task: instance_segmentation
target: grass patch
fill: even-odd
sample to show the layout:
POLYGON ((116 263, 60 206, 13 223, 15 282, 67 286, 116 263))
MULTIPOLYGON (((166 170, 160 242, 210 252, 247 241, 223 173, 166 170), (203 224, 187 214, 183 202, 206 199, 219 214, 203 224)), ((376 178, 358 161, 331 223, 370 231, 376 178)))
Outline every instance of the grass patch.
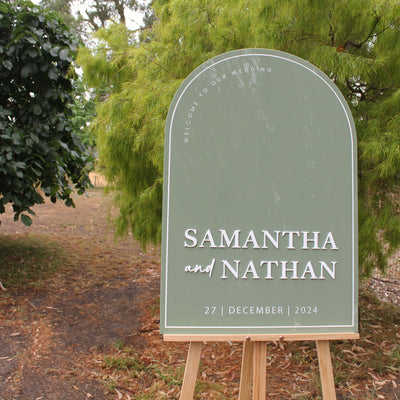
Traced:
POLYGON ((0 242, 0 280, 5 287, 17 289, 41 285, 47 278, 67 262, 68 258, 66 253, 60 244, 50 241, 47 236, 31 235, 2 235, 0 242))
POLYGON ((147 368, 144 364, 140 362, 137 356, 131 357, 122 356, 118 357, 110 357, 106 356, 104 360, 105 366, 108 368, 114 369, 119 371, 123 370, 128 371, 136 371, 138 372, 147 370, 147 368))

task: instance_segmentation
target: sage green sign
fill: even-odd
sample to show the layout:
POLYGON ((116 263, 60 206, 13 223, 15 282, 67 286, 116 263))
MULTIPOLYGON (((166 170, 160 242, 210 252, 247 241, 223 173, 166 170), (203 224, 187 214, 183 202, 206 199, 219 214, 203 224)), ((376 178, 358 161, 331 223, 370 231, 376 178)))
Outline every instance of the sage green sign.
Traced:
POLYGON ((328 77, 311 64, 292 55, 276 51, 260 49, 245 49, 220 55, 206 62, 190 74, 177 91, 169 110, 165 133, 162 268, 161 332, 167 334, 248 334, 333 333, 357 332, 357 200, 356 135, 351 113, 342 94, 328 77))

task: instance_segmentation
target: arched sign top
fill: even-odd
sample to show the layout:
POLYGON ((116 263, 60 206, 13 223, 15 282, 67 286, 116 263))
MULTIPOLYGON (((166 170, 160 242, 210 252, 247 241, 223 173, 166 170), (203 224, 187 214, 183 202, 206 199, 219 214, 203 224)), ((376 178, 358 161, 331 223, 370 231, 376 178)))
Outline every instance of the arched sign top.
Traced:
POLYGON ((262 49, 245 49, 222 54, 204 63, 190 74, 181 85, 172 102, 166 123, 165 142, 162 262, 162 308, 161 329, 163 333, 201 334, 206 333, 286 333, 355 332, 357 328, 356 300, 357 280, 357 236, 356 137, 353 119, 343 95, 327 76, 308 62, 287 53, 262 49))
MULTIPOLYGON (((245 59, 251 57, 264 57, 280 59, 293 64, 300 68, 303 68, 321 80, 322 84, 327 86, 337 98, 343 109, 344 113, 348 116, 349 132, 351 134, 352 140, 356 138, 354 123, 351 116, 351 112, 345 99, 340 91, 329 77, 309 62, 291 54, 279 51, 254 48, 255 49, 249 49, 237 50, 222 54, 206 62, 194 70, 185 80, 177 92, 170 107, 169 116, 168 120, 171 124, 174 119, 175 113, 182 97, 190 86, 203 74, 212 68, 217 68, 219 64, 241 59, 245 59)), ((256 72, 256 70, 252 71, 243 67, 242 73, 256 72)), ((267 68, 267 72, 272 72, 271 68, 267 68)), ((170 126, 169 132, 173 131, 170 126)))

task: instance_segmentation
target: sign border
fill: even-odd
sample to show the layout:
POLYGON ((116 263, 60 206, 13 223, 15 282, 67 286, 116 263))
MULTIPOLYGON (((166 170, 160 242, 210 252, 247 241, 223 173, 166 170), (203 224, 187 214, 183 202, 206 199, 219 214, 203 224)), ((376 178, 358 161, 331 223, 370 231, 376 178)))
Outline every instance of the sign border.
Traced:
MULTIPOLYGON (((264 330, 295 329, 297 333, 305 329, 338 328, 353 328, 357 333, 357 309, 358 283, 356 277, 358 265, 358 245, 356 236, 357 194, 357 176, 356 161, 357 149, 356 144, 357 140, 355 127, 351 112, 347 103, 341 92, 328 76, 307 61, 291 54, 275 50, 259 49, 250 49, 235 50, 212 58, 199 66, 186 78, 177 91, 171 104, 167 118, 166 130, 165 134, 168 141, 168 151, 164 150, 164 156, 168 155, 163 164, 167 166, 164 177, 168 177, 164 183, 164 195, 166 195, 165 208, 165 242, 163 246, 165 250, 165 270, 161 271, 164 275, 163 297, 164 309, 163 313, 164 321, 163 329, 179 329, 183 330, 196 329, 200 335, 202 330, 219 329, 235 329, 239 331, 248 330, 264 330), (209 326, 183 325, 168 325, 168 290, 170 218, 170 179, 172 136, 172 127, 177 109, 184 94, 197 78, 211 68, 221 63, 237 58, 247 57, 250 56, 266 57, 285 60, 295 64, 309 71, 318 78, 331 90, 338 100, 346 116, 351 141, 352 163, 352 279, 352 323, 348 325, 341 324, 333 325, 309 325, 295 326, 291 325, 277 326, 250 326, 239 325, 223 326, 213 325, 209 326)), ((165 333, 165 335, 181 335, 172 333, 165 333)), ((294 332, 287 332, 288 336, 294 332)))

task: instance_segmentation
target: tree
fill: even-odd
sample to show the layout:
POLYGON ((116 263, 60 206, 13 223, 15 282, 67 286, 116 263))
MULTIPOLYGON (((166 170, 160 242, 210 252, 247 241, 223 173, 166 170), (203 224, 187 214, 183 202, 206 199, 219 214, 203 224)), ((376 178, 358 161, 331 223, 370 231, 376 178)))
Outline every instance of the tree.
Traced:
POLYGON ((109 82, 110 95, 98 108, 98 116, 93 125, 100 147, 100 159, 104 166, 107 178, 117 192, 116 201, 120 209, 119 233, 124 234, 129 228, 143 243, 160 241, 163 141, 164 124, 170 102, 181 82, 193 69, 211 57, 221 53, 240 48, 270 48, 290 52, 310 61, 332 78, 347 99, 356 122, 358 135, 359 197, 359 245, 360 265, 364 274, 369 274, 374 267, 385 268, 387 257, 400 245, 400 226, 398 192, 400 173, 400 113, 400 71, 398 64, 400 53, 400 5, 397 1, 357 0, 340 1, 288 0, 253 1, 227 0, 158 0, 153 3, 156 21, 146 43, 125 45, 113 35, 119 28, 113 27, 101 33, 101 43, 96 49, 83 51, 79 58, 90 83, 94 85, 101 81, 109 82))
POLYGON ((146 3, 149 0, 93 0, 89 2, 84 0, 40 0, 40 6, 50 11, 55 11, 63 20, 75 34, 79 35, 83 42, 90 45, 90 34, 113 23, 129 24, 133 12, 141 11, 144 12, 147 10, 146 17, 146 21, 150 21, 151 17, 150 12, 146 3))
MULTIPOLYGON (((126 26, 127 22, 127 16, 130 11, 135 11, 146 8, 140 4, 138 0, 94 0, 89 4, 84 0, 75 0, 75 4, 79 4, 80 6, 78 11, 76 20, 78 23, 81 34, 83 36, 89 32, 95 32, 102 28, 106 27, 113 23, 120 23, 126 26)), ((48 1, 56 2, 60 0, 43 0, 48 1)))
POLYGON ((112 0, 106 1, 98 0, 94 0, 92 7, 87 12, 87 19, 85 19, 91 26, 94 31, 95 31, 106 26, 106 23, 112 20, 117 21, 125 25, 126 23, 126 9, 128 8, 134 10, 138 10, 138 5, 136 0, 112 0))
POLYGON ((71 106, 72 113, 71 124, 72 130, 81 140, 84 145, 89 148, 94 148, 96 144, 93 136, 90 131, 90 124, 95 116, 95 109, 96 105, 94 92, 86 89, 81 78, 73 79, 74 92, 73 93, 74 102, 71 106))
POLYGON ((33 220, 23 212, 33 213, 31 206, 45 202, 43 196, 48 196, 54 203, 57 199, 64 200, 67 206, 73 206, 72 197, 73 185, 79 194, 83 193, 90 183, 88 173, 91 164, 90 158, 80 140, 72 131, 70 119, 73 87, 67 76, 76 53, 78 42, 57 14, 44 11, 29 2, 24 2, 13 4, 0 0, 0 214, 5 212, 5 204, 12 203, 15 221, 21 216, 22 222, 29 225, 33 220))
POLYGON ((39 4, 41 8, 47 9, 57 13, 60 17, 70 29, 77 29, 78 20, 72 15, 71 10, 73 0, 41 0, 39 4))

